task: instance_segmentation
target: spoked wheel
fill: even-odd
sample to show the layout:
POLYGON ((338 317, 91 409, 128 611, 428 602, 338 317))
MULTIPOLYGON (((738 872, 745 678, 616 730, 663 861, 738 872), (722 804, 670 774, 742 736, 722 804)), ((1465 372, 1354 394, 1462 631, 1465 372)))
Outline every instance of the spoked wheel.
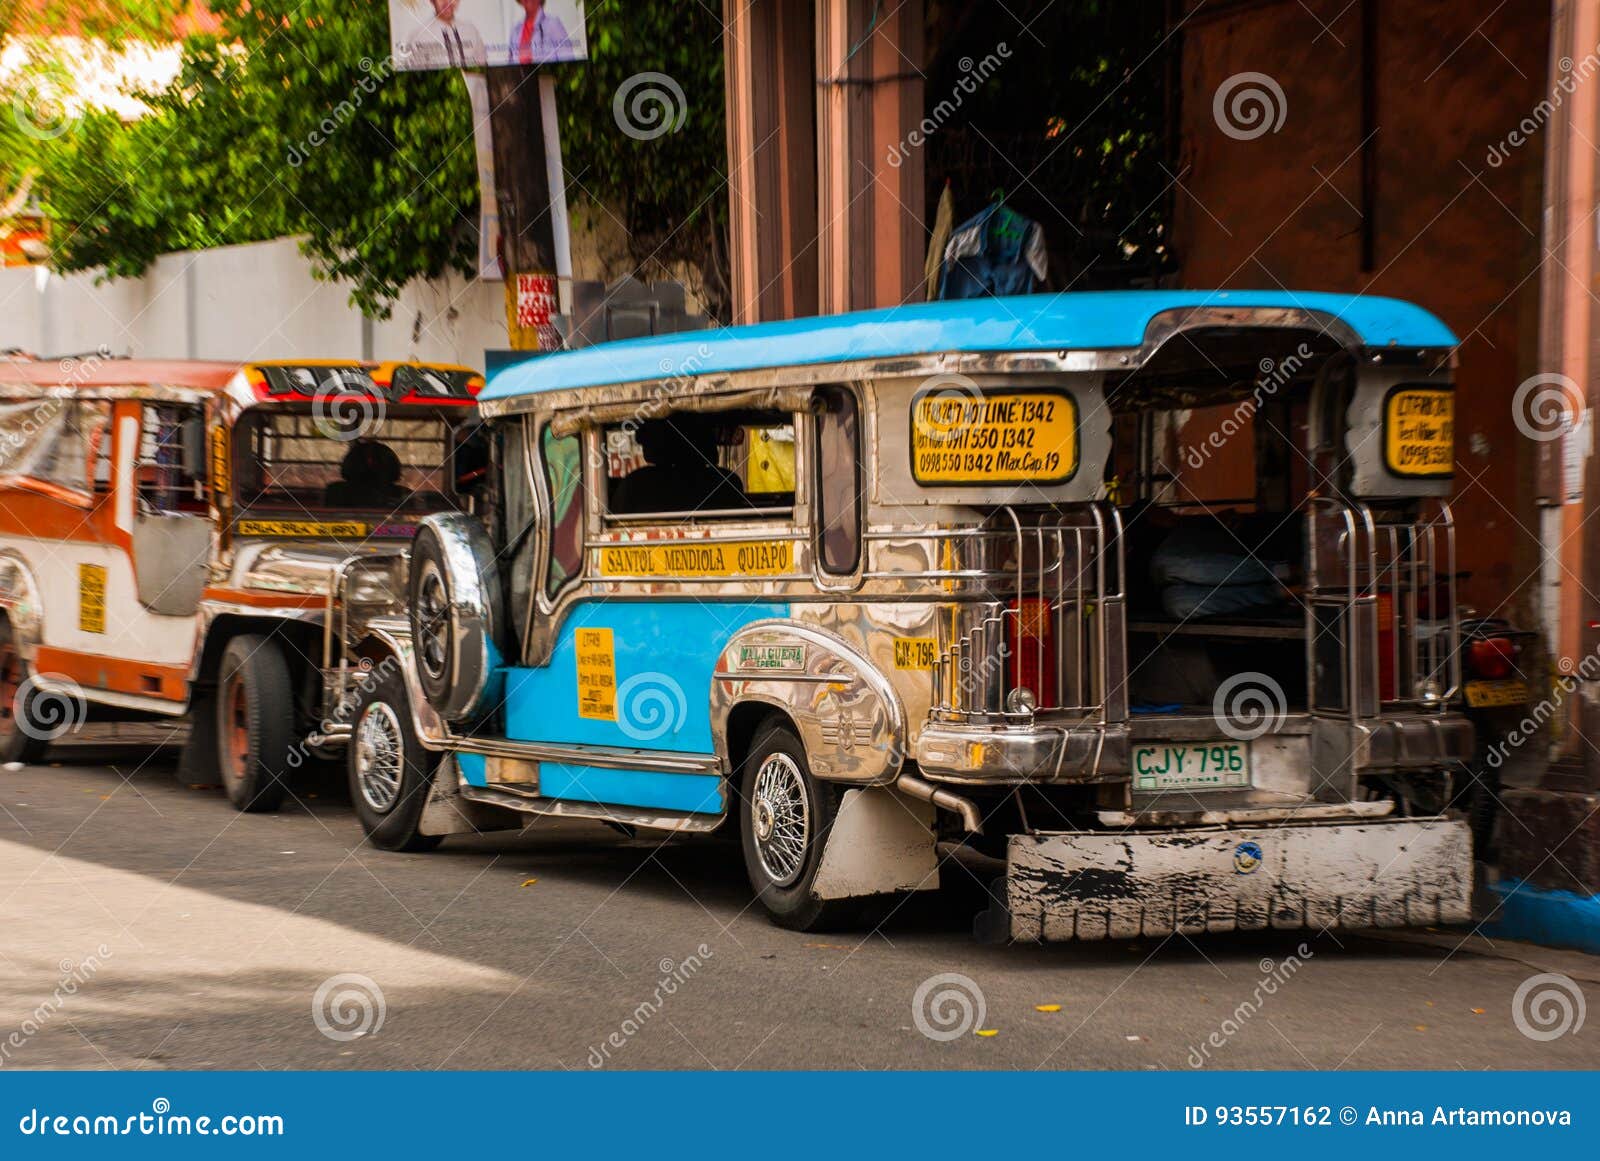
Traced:
POLYGON ((367 708, 361 719, 352 742, 355 749, 353 768, 361 797, 376 813, 383 814, 391 810, 400 794, 403 777, 403 743, 399 721, 392 707, 384 702, 376 702, 367 708))
POLYGON ((787 753, 775 752, 766 758, 756 772, 751 801, 752 823, 757 857, 769 881, 777 887, 789 887, 803 872, 810 835, 810 808, 803 775, 795 760, 787 753))
POLYGON ((803 931, 833 930, 859 921, 863 910, 860 900, 821 900, 812 893, 823 850, 838 810, 838 789, 811 776, 802 744, 786 724, 773 724, 759 730, 742 766, 740 811, 741 837, 747 874, 762 906, 777 925, 803 931))
POLYGON ((277 809, 288 791, 286 782, 294 748, 293 692, 287 660, 277 642, 267 636, 243 635, 230 640, 223 655, 216 708, 218 764, 229 799, 240 811, 267 812, 277 809))
POLYGON ((358 817, 372 845, 391 851, 427 851, 437 846, 443 837, 423 834, 418 830, 439 757, 423 748, 411 725, 410 699, 402 676, 391 671, 366 685, 361 691, 347 757, 351 796, 358 817))
POLYGON ((29 705, 34 692, 27 682, 28 668, 19 651, 9 621, 0 620, 0 761, 11 762, 36 763, 43 758, 48 747, 48 739, 30 726, 29 705))

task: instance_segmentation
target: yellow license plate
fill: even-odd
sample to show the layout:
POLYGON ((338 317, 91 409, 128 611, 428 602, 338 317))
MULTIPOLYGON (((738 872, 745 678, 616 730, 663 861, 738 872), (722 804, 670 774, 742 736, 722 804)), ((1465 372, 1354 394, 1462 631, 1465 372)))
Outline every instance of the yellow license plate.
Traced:
POLYGON ((1530 700, 1531 692, 1527 683, 1520 680, 1475 680, 1466 682, 1465 692, 1467 703, 1471 708, 1491 708, 1524 705, 1530 700))

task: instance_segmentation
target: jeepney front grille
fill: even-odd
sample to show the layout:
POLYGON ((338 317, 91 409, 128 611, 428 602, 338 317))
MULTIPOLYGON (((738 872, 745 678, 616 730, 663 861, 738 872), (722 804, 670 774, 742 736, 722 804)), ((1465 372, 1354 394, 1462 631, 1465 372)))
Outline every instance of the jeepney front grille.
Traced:
POLYGON ((1455 530, 1450 506, 1443 500, 1425 501, 1411 519, 1375 512, 1370 505, 1323 497, 1315 504, 1311 543, 1309 608, 1312 643, 1309 677, 1314 707, 1355 718, 1375 716, 1389 709, 1439 709, 1449 702, 1461 685, 1456 585, 1455 530))
POLYGON ((934 719, 973 723, 1025 722, 1043 714, 1076 721, 1122 720, 1126 715, 1123 681, 1124 599, 1121 575, 1121 521, 1115 505, 1100 503, 1066 510, 1001 508, 979 529, 940 531, 937 553, 953 599, 940 616, 932 705, 934 719), (1011 702, 1012 691, 1026 687, 1036 702, 1030 711, 1011 702))

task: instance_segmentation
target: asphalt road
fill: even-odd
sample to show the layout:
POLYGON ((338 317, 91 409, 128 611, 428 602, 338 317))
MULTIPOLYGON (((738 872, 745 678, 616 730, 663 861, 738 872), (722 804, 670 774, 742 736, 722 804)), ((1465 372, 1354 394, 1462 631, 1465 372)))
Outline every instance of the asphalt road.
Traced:
POLYGON ((916 898, 872 934, 811 936, 773 928, 752 905, 735 848, 728 843, 629 839, 594 825, 539 824, 523 834, 452 839, 431 855, 394 855, 365 848, 336 775, 302 778, 295 801, 275 815, 237 815, 218 790, 178 785, 171 750, 77 748, 49 767, 0 770, 0 1068, 1055 1068, 1592 1068, 1600 1065, 1600 1016, 1551 1040, 1524 1035, 1512 1009, 1517 988, 1539 972, 1563 972, 1586 997, 1600 1000, 1600 959, 1442 932, 1406 937, 1316 936, 1296 961, 1301 935, 1277 934, 1085 945, 985 947, 967 938, 973 895, 961 889, 916 898))

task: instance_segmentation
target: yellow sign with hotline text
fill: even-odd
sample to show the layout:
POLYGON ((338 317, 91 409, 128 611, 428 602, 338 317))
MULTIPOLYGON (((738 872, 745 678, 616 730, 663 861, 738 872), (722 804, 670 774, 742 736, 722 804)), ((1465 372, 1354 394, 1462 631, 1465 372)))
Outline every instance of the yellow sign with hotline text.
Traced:
POLYGON ((1392 392, 1385 401, 1384 419, 1386 464, 1394 475, 1413 478, 1447 477, 1453 474, 1453 416, 1454 394, 1451 390, 1433 388, 1402 388, 1392 392))
POLYGON ((911 448, 913 478, 920 484, 993 485, 1029 483, 1044 485, 1064 483, 1075 474, 1078 464, 1078 422, 1076 401, 1065 391, 1042 389, 987 392, 942 389, 923 392, 912 401, 911 448))

